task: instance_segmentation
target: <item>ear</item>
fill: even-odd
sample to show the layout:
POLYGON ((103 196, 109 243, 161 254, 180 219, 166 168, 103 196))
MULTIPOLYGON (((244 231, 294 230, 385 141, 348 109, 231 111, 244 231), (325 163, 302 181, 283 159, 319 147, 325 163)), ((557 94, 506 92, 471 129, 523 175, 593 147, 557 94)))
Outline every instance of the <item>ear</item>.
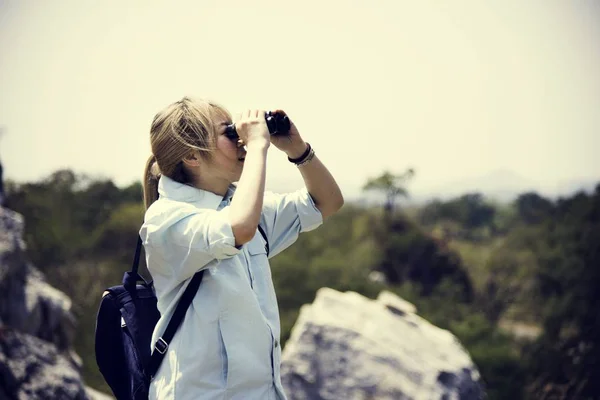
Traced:
POLYGON ((200 156, 198 151, 192 151, 185 156, 182 161, 183 161, 186 166, 191 167, 196 167, 200 166, 200 156))

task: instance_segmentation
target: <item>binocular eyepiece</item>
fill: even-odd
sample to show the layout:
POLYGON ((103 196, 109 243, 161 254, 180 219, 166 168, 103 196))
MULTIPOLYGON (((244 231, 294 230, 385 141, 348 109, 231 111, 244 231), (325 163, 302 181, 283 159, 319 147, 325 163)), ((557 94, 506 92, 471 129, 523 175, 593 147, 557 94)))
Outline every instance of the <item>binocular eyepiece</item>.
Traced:
MULTIPOLYGON (((283 136, 288 135, 291 127, 290 119, 284 114, 280 112, 273 112, 269 111, 265 113, 265 118, 267 125, 269 131, 271 135, 279 135, 283 136)), ((225 135, 230 139, 238 141, 239 137, 236 130, 235 124, 231 124, 226 127, 225 135)))

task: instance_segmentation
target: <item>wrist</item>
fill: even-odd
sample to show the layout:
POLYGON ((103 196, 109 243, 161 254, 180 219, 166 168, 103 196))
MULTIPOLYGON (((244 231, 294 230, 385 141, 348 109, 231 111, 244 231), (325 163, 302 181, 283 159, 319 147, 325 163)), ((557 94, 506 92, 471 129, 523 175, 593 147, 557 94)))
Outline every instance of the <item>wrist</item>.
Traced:
POLYGON ((296 145, 292 148, 286 151, 286 153, 289 159, 297 159, 303 155, 306 151, 308 147, 307 143, 303 141, 302 141, 296 145))
POLYGON ((270 145, 270 141, 268 139, 260 138, 256 138, 251 140, 246 144, 246 147, 249 152, 250 150, 251 149, 255 149, 264 150, 268 149, 270 145))
POLYGON ((288 161, 292 162, 293 163, 297 166, 299 167, 306 164, 311 161, 315 154, 313 149, 312 148, 309 143, 306 143, 307 146, 305 152, 300 156, 294 159, 288 157, 288 161))

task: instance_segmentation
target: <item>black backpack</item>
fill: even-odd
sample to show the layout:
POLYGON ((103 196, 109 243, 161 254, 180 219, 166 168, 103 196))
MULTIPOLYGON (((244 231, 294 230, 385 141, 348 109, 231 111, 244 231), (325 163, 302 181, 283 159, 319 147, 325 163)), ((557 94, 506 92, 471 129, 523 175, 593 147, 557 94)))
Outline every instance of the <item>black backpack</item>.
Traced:
MULTIPOLYGON (((184 292, 163 334, 154 345, 151 352, 150 344, 154 328, 160 317, 157 307, 157 300, 152 281, 146 282, 138 272, 142 243, 139 237, 131 270, 124 274, 123 284, 106 289, 103 295, 97 316, 95 335, 95 352, 97 364, 104 378, 118 400, 148 400, 150 381, 156 373, 172 339, 181 323, 202 281, 204 270, 197 272, 193 277, 184 292)), ((265 241, 267 256, 269 252, 268 239, 260 225, 258 228, 265 241)))

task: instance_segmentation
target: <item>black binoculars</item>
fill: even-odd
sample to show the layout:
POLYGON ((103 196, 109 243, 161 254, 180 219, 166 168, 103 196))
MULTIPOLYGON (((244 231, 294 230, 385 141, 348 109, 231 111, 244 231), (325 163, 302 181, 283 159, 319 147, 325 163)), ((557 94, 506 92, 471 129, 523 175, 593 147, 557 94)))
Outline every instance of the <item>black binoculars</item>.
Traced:
MULTIPOLYGON (((271 135, 279 135, 283 136, 289 134, 290 129, 291 125, 289 118, 284 114, 280 112, 273 112, 269 111, 265 113, 265 118, 267 125, 269 131, 271 135)), ((226 127, 225 134, 229 139, 238 141, 239 137, 236 130, 235 124, 231 124, 226 127)))

